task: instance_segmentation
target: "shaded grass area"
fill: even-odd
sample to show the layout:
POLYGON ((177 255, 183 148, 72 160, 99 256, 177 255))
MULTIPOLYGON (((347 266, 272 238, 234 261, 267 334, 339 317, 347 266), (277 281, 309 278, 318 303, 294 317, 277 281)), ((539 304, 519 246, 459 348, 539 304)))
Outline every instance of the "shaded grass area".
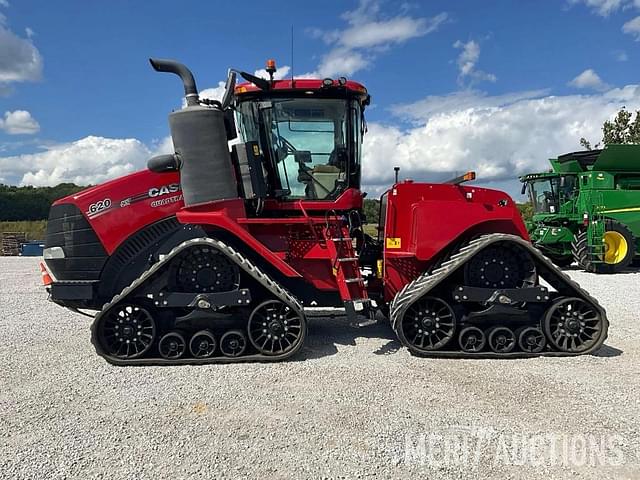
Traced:
POLYGON ((43 240, 45 239, 47 220, 36 220, 34 221, 4 221, 0 222, 0 233, 9 232, 25 232, 27 240, 43 240))

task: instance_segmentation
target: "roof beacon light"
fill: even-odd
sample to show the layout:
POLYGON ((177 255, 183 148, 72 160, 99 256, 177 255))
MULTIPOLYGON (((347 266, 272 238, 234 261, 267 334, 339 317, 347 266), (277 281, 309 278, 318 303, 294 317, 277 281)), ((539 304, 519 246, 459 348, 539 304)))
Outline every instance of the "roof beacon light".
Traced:
POLYGON ((270 76, 270 80, 273 81, 273 77, 275 72, 277 71, 275 59, 268 59, 266 63, 266 70, 269 74, 270 76))
POLYGON ((444 182, 443 183, 449 184, 453 184, 458 185, 466 182, 475 180, 476 179, 476 175, 474 171, 470 171, 465 173, 465 174, 454 178, 444 182))

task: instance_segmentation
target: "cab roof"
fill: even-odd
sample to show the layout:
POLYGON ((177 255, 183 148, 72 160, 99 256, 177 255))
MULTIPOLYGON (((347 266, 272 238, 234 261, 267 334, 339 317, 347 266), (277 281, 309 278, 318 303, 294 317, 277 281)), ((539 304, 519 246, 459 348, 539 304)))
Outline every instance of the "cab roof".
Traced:
POLYGON ((330 91, 344 88, 353 95, 359 97, 365 98, 369 95, 365 86, 352 80, 348 80, 341 86, 338 80, 332 80, 331 86, 326 86, 323 79, 288 79, 278 80, 271 82, 271 89, 267 91, 263 91, 253 84, 248 82, 238 84, 235 88, 235 94, 241 96, 244 94, 276 92, 280 93, 291 92, 303 92, 307 91, 314 92, 330 91))

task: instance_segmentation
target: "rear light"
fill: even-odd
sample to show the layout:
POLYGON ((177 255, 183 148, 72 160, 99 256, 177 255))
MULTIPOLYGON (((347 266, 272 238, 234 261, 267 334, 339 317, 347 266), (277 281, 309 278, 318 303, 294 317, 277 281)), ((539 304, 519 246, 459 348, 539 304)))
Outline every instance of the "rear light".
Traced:
POLYGON ((587 225, 588 227, 589 219, 588 213, 584 213, 583 216, 583 224, 586 228, 587 225))
POLYGON ((52 284, 53 280, 46 267, 44 263, 40 261, 40 267, 43 285, 48 286, 52 284))

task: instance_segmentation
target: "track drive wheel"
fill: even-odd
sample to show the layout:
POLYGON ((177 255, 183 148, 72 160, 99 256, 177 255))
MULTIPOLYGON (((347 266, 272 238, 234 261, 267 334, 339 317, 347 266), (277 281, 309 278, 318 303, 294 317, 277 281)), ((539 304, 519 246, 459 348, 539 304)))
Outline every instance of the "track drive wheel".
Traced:
POLYGON ((122 304, 109 311, 101 321, 98 327, 98 340, 107 355, 121 359, 133 359, 138 358, 145 354, 155 341, 157 331, 155 322, 150 312, 141 306, 130 304, 122 304))
POLYGON ((603 320, 601 315, 585 301, 576 297, 567 297, 556 300, 546 312, 544 320, 544 332, 551 344, 559 350, 564 352, 579 353, 587 351, 597 343, 602 333, 603 327, 603 320))
POLYGON ((485 288, 518 288, 531 286, 535 284, 537 279, 536 267, 530 254, 518 245, 508 242, 502 242, 491 245, 480 251, 465 265, 464 274, 466 285, 485 288))
POLYGON ((251 314, 248 323, 248 335, 251 343, 262 355, 273 356, 288 353, 300 347, 306 334, 306 320, 284 303, 278 300, 268 300, 257 306, 251 314))
POLYGON ((175 283, 175 288, 183 292, 192 292, 205 293, 235 290, 238 286, 240 281, 240 272, 238 267, 221 253, 208 246, 195 246, 184 251, 176 258, 172 266, 173 272, 171 277, 175 283))
POLYGON ((446 345, 454 336, 456 328, 456 316, 451 306, 441 298, 428 296, 418 300, 409 306, 404 314, 397 333, 401 341, 414 352, 425 353, 439 349, 446 345))

